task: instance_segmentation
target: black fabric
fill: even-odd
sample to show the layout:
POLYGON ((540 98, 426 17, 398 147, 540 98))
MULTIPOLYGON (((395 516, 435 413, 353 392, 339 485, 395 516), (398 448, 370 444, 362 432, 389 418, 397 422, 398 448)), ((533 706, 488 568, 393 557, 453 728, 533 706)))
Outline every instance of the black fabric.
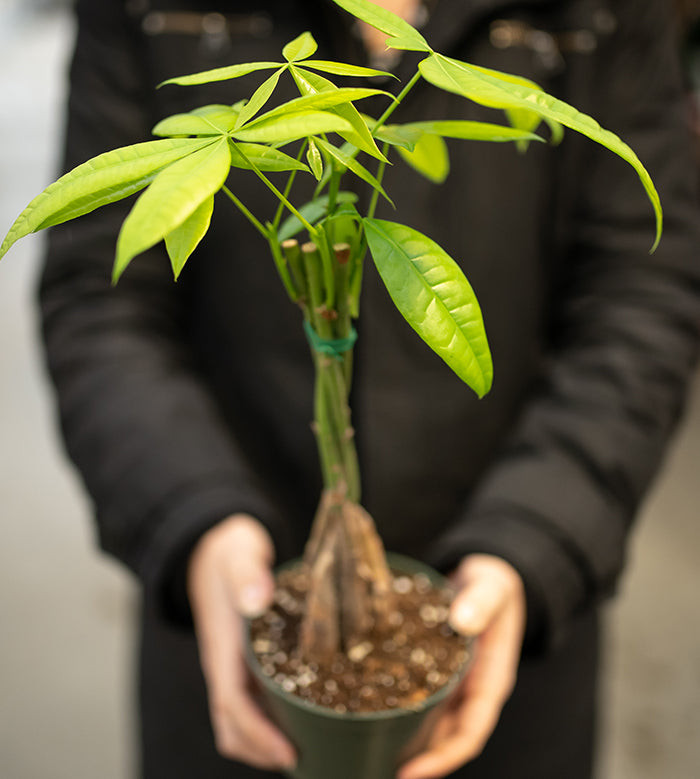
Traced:
MULTIPOLYGON (((399 211, 382 204, 379 215, 411 224, 436 240, 462 265, 481 301, 495 363, 494 391, 479 402, 422 343, 396 312, 372 267, 366 269, 352 400, 363 479, 363 498, 389 548, 449 569, 468 552, 489 552, 507 559, 522 573, 529 599, 528 648, 542 684, 571 646, 571 632, 617 584, 633 517, 679 416, 696 353, 700 312, 697 209, 670 15, 666 0, 564 1, 438 0, 424 32, 438 49, 478 64, 520 73, 591 114, 634 146, 658 185, 666 214, 666 233, 656 254, 647 254, 653 239, 653 213, 634 173, 611 153, 569 131, 559 148, 534 143, 525 156, 503 144, 450 144, 452 173, 440 190, 399 164, 388 170, 386 182, 399 211), (557 57, 525 42, 499 49, 492 41, 492 23, 505 20, 548 35, 557 57), (594 47, 572 47, 572 31, 584 32, 594 47)), ((297 310, 288 303, 261 239, 225 201, 216 201, 213 227, 175 285, 162 246, 136 258, 114 290, 109 284, 116 234, 130 203, 116 204, 53 230, 40 290, 43 328, 66 444, 94 501, 101 546, 133 569, 145 584, 144 725, 147 740, 183 716, 208 740, 204 709, 187 709, 185 689, 201 687, 184 595, 186 554, 203 531, 233 512, 249 511, 271 529, 280 562, 301 552, 321 485, 312 432, 312 366, 297 310), (182 665, 160 683, 183 699, 164 705, 153 679, 170 668, 174 626, 181 625, 182 665)), ((234 102, 249 93, 253 77, 203 87, 154 89, 164 78, 238 62, 278 57, 284 43, 311 27, 325 59, 358 49, 344 17, 326 2, 261 3, 80 1, 66 140, 66 169, 112 147, 148 140, 151 127, 164 116, 207 102, 234 102), (219 9, 237 16, 228 36, 154 29, 152 13, 184 10, 197 13, 219 9), (254 36, 241 20, 262 12, 270 24, 254 36)), ((396 117, 502 120, 502 116, 420 84, 396 117)), ((230 182, 263 219, 275 206, 262 186, 233 172, 230 182)), ((566 703, 561 723, 578 729, 575 707, 566 703)), ((589 701, 592 673, 582 676, 578 692, 589 701)), ((592 707, 588 705, 580 730, 589 732, 592 707)), ((407 54, 397 72, 408 72, 413 54, 407 54)))

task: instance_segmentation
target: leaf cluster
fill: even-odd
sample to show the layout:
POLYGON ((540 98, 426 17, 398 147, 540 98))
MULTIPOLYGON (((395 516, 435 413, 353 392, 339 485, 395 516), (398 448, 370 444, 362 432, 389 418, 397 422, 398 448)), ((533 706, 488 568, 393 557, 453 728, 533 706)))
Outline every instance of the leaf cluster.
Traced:
POLYGON ((303 230, 318 248, 325 311, 348 306, 354 317, 358 312, 363 257, 367 248, 397 308, 419 335, 481 397, 491 386, 492 366, 482 318, 474 292, 454 261, 439 246, 410 227, 373 218, 378 196, 391 200, 382 183, 390 151, 435 183, 443 182, 450 171, 446 139, 515 143, 523 150, 530 142, 544 140, 534 132, 545 121, 555 143, 561 138, 563 126, 580 133, 616 153, 636 170, 655 211, 657 227, 654 249, 662 232, 662 209, 651 178, 632 149, 590 117, 548 94, 530 80, 469 64, 434 52, 423 36, 402 18, 366 0, 333 0, 339 6, 387 35, 386 47, 423 53, 417 72, 396 97, 375 87, 341 87, 327 76, 366 78, 392 76, 374 69, 314 58, 318 46, 308 31, 283 47, 282 60, 245 63, 170 79, 162 85, 199 85, 271 71, 246 100, 233 105, 207 105, 163 119, 152 130, 159 139, 108 151, 84 163, 51 184, 22 211, 0 247, 0 258, 22 236, 92 212, 97 208, 141 192, 123 224, 117 242, 112 279, 116 282, 134 257, 164 240, 176 280, 211 224, 215 194, 222 191, 267 241, 289 298, 304 305, 303 291, 280 245, 303 230), (401 124, 387 123, 394 110, 419 79, 479 104, 504 111, 508 125, 445 119, 401 124), (280 204, 271 222, 252 214, 244 204, 245 182, 241 170, 260 178, 280 204), (353 272, 339 300, 331 247, 338 242, 348 243, 354 258, 353 272), (361 180, 375 191, 367 214, 358 214, 353 193, 341 190, 341 179, 347 174, 361 180), (296 206, 289 197, 297 174, 313 176, 317 183, 313 200, 296 206), (282 77, 292 78, 300 96, 269 109, 268 105, 282 77), (360 112, 354 104, 368 97, 385 96, 387 109, 376 119, 360 112), (278 189, 270 174, 288 173, 285 189, 278 189), (282 149, 296 143, 296 155, 282 149))

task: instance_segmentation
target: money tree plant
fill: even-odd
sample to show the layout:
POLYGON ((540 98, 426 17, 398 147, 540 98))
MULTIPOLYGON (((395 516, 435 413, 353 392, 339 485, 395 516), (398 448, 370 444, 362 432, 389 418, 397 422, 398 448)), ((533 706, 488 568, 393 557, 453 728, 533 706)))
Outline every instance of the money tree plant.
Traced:
POLYGON ((360 479, 348 399, 364 260, 368 251, 397 309, 423 340, 480 398, 490 390, 493 365, 477 298, 456 262, 437 243, 406 224, 374 218, 378 198, 391 199, 383 187, 383 176, 391 154, 438 183, 447 174, 445 138, 519 144, 544 140, 534 132, 544 121, 554 142, 567 127, 610 149, 636 169, 656 214, 656 245, 663 225, 659 197, 647 172, 631 148, 592 119, 522 78, 460 61, 435 52, 421 34, 402 18, 365 0, 334 0, 338 6, 385 34, 388 49, 415 51, 422 55, 414 75, 395 96, 372 87, 340 86, 328 77, 359 79, 390 75, 374 69, 314 58, 317 43, 307 31, 283 47, 282 60, 245 63, 171 79, 165 84, 194 85, 269 73, 247 100, 231 105, 207 105, 163 119, 152 130, 157 139, 109 151, 85 162, 50 185, 21 212, 0 247, 0 257, 22 236, 75 218, 143 190, 120 228, 113 270, 115 284, 136 256, 163 240, 176 279, 210 226, 215 194, 228 199, 265 241, 289 298, 299 309, 315 366, 314 423, 324 487, 305 555, 309 587, 299 646, 304 655, 318 660, 356 644, 370 628, 381 629, 391 610, 392 587, 383 547, 369 515, 360 506, 360 479), (444 119, 396 124, 388 120, 420 79, 476 103, 505 112, 506 124, 444 119), (279 201, 275 214, 253 214, 245 204, 247 175, 259 178, 279 201), (356 196, 340 184, 358 178, 373 190, 365 214, 358 211, 356 196), (296 204, 292 193, 297 176, 315 177, 314 199, 296 204), (300 96, 269 109, 281 78, 292 78, 300 96), (355 104, 378 94, 386 99, 386 108, 377 119, 364 114, 355 104))

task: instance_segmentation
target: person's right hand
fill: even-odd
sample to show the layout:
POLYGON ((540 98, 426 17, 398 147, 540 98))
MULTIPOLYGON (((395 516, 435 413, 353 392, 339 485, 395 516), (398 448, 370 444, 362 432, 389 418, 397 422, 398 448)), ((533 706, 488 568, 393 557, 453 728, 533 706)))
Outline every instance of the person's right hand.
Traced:
POLYGON ((265 528, 250 515, 238 514, 229 517, 204 534, 195 547, 189 560, 187 578, 189 597, 193 614, 201 664, 206 682, 210 713, 217 749, 224 757, 241 761, 262 769, 275 770, 292 767, 296 760, 294 749, 285 737, 262 712, 251 695, 251 680, 244 661, 242 618, 260 615, 272 601, 274 585, 270 567, 273 560, 273 545, 265 528))

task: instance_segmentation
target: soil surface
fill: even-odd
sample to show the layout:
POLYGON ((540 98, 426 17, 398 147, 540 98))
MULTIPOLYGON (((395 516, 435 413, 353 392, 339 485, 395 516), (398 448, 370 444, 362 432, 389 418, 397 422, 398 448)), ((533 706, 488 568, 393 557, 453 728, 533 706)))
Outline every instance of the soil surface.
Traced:
POLYGON ((303 661, 296 648, 308 581, 303 570, 290 570, 280 574, 277 581, 274 604, 266 614, 251 623, 252 646, 264 675, 272 678, 285 690, 308 702, 333 709, 337 712, 373 712, 387 709, 419 707, 424 700, 442 687, 471 658, 468 641, 454 632, 447 622, 453 590, 435 588, 425 574, 409 575, 394 571, 393 586, 396 597, 396 609, 390 616, 391 627, 380 634, 375 631, 362 641, 337 654, 326 664, 303 661))

